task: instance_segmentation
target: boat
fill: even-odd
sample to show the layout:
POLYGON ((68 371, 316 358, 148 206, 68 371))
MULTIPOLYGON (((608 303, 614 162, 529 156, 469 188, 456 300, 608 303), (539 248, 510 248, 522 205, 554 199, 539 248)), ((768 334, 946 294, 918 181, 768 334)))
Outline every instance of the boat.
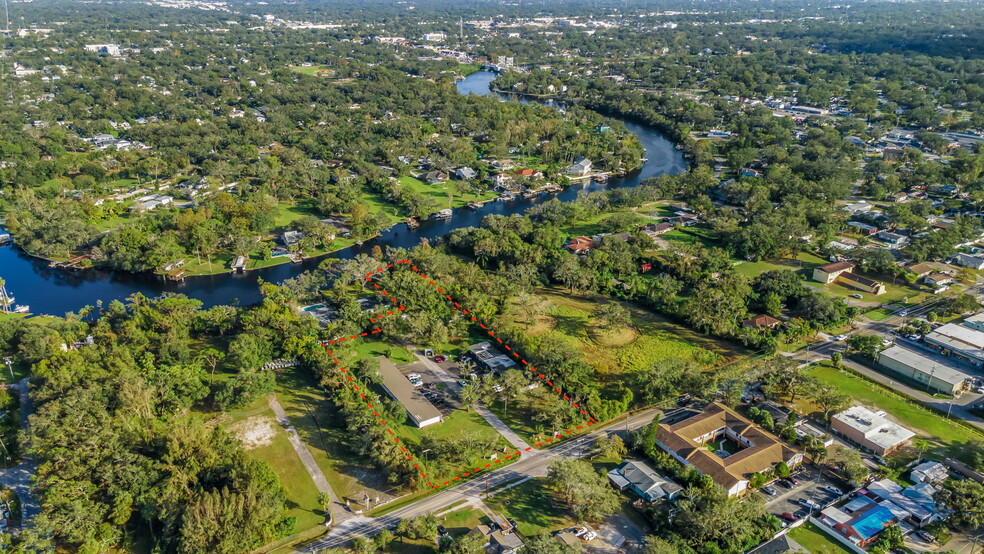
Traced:
POLYGON ((405 222, 405 223, 409 229, 415 229, 419 226, 419 222, 416 218, 410 217, 405 222))
POLYGON ((472 210, 477 210, 476 211, 482 207, 481 203, 474 201, 472 201, 467 204, 468 208, 472 210))
POLYGON ((29 306, 27 305, 17 305, 13 310, 13 312, 18 313, 28 313, 29 311, 29 306))
POLYGON ((2 233, 4 234, 0 234, 0 246, 10 244, 14 241, 13 240, 12 236, 8 233, 2 233))
POLYGON ((608 179, 608 175, 595 175, 593 178, 594 181, 598 183, 603 183, 601 184, 607 183, 608 179))
POLYGON ((452 218, 453 214, 452 209, 443 209, 430 216, 434 219, 439 220, 448 220, 452 218))

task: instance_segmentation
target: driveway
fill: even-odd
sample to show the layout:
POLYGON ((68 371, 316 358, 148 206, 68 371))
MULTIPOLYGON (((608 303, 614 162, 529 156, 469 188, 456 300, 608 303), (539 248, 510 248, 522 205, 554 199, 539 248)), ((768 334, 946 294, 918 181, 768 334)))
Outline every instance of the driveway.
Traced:
MULTIPOLYGON (((22 463, 12 468, 0 470, 0 484, 9 488, 18 496, 22 507, 23 523, 25 527, 29 526, 32 519, 38 514, 40 509, 37 500, 31 492, 31 481, 37 470, 35 461, 32 456, 25 454, 22 463)), ((21 427, 26 432, 29 422, 28 417, 33 409, 28 390, 28 378, 25 377, 15 385, 19 393, 20 403, 21 427)))

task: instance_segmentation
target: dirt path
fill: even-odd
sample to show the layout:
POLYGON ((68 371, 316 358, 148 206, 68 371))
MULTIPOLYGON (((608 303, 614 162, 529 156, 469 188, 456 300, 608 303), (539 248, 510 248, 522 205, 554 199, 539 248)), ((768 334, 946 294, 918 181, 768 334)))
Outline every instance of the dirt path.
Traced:
POLYGON ((294 450, 312 479, 319 492, 327 492, 331 499, 331 513, 333 517, 338 514, 336 522, 353 516, 352 512, 345 507, 339 500, 321 469, 317 464, 307 447, 300 438, 296 430, 292 425, 283 408, 277 399, 275 394, 271 394, 268 399, 268 403, 276 418, 278 423, 283 427, 294 450))

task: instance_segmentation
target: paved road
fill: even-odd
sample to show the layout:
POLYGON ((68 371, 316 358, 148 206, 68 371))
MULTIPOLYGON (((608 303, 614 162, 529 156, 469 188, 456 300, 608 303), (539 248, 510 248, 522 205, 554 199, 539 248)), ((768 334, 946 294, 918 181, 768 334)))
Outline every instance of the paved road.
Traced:
MULTIPOLYGON (((520 436, 507 427, 508 426, 484 406, 476 405, 475 410, 487 423, 497 431, 515 448, 521 451, 525 451, 530 445, 523 441, 520 436)), ((457 382, 457 378, 449 373, 438 364, 427 357, 415 351, 415 355, 419 361, 425 366, 436 376, 444 382, 449 389, 458 392, 461 387, 457 382)))
POLYGON ((345 519, 352 516, 351 512, 345 508, 344 504, 340 503, 338 497, 332 489, 320 467, 318 466, 308 448, 300 438, 296 430, 292 425, 283 408, 277 399, 275 394, 271 394, 268 399, 269 406, 273 411, 278 422, 284 429, 293 448, 309 474, 319 492, 325 492, 329 494, 331 499, 331 514, 339 514, 338 519, 345 519))
POLYGON ((651 421, 658 410, 650 409, 629 417, 628 423, 621 421, 598 427, 586 435, 566 442, 547 450, 535 450, 523 454, 520 461, 478 477, 393 511, 386 515, 374 518, 364 517, 352 518, 337 524, 328 535, 314 542, 299 548, 298 552, 316 552, 320 549, 339 547, 359 537, 371 537, 386 529, 395 527, 400 520, 438 511, 458 501, 484 497, 485 490, 491 490, 520 479, 545 476, 549 462, 562 457, 579 458, 589 453, 596 442, 614 432, 642 427, 651 421))
MULTIPOLYGON (((18 496, 22 507, 23 523, 25 527, 29 526, 32 520, 39 512, 39 505, 37 500, 31 492, 31 480, 36 473, 37 468, 33 457, 25 454, 22 463, 12 468, 0 470, 0 484, 10 488, 18 496)), ((32 412, 33 408, 28 389, 28 378, 24 377, 16 386, 19 393, 20 405, 21 426, 26 432, 29 422, 28 417, 32 412)))

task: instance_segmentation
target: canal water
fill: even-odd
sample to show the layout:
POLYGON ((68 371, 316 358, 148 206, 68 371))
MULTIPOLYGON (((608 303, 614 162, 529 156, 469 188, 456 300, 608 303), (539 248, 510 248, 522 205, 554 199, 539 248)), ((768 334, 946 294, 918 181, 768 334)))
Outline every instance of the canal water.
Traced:
MULTIPOLYGON (((0 277, 5 279, 8 292, 16 298, 16 303, 29 306, 33 314, 63 315, 102 300, 105 304, 114 299, 124 299, 137 292, 153 297, 165 291, 179 292, 200 300, 207 306, 238 302, 241 306, 257 302, 260 298, 256 281, 279 282, 318 266, 322 258, 309 259, 299 264, 286 264, 240 274, 225 274, 187 278, 184 283, 165 283, 157 276, 96 269, 73 271, 49 268, 47 262, 32 258, 13 246, 0 247, 0 277)), ((638 136, 648 159, 640 170, 621 178, 611 178, 607 185, 590 182, 573 186, 557 194, 545 195, 530 199, 489 202, 476 211, 465 208, 455 210, 452 219, 443 221, 424 220, 415 231, 401 223, 385 231, 377 238, 362 245, 330 254, 335 257, 350 258, 377 245, 410 248, 418 245, 422 238, 432 239, 443 236, 455 228, 477 226, 485 215, 522 213, 528 208, 556 197, 562 201, 573 201, 581 191, 599 190, 603 188, 636 186, 644 179, 667 173, 674 174, 686 170, 684 157, 665 136, 652 128, 625 120, 626 127, 638 136)), ((457 84, 458 91, 463 94, 492 95, 489 86, 496 74, 483 71, 472 74, 457 84)), ((512 97, 501 95, 504 100, 517 100, 512 97)), ((560 107, 552 102, 544 102, 549 106, 560 107)))

